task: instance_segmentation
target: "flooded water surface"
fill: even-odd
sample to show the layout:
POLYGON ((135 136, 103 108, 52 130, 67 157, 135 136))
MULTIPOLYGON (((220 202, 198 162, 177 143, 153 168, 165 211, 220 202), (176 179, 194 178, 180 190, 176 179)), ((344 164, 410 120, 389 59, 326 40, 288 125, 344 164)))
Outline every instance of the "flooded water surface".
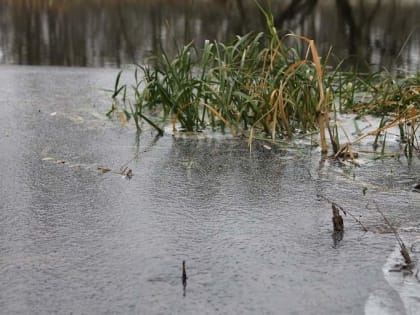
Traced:
POLYGON ((414 314, 419 308, 420 284, 413 275, 391 274, 388 266, 401 262, 393 235, 380 232, 385 227, 374 207, 374 201, 399 229, 407 244, 416 244, 420 227, 418 212, 420 194, 410 191, 420 170, 419 160, 393 159, 377 161, 362 156, 363 166, 359 168, 320 161, 319 151, 307 147, 266 150, 258 146, 249 154, 246 140, 201 136, 192 139, 169 135, 156 140, 150 131, 145 131, 137 141, 134 128, 107 120, 103 115, 109 105, 109 96, 99 88, 112 88, 116 71, 98 69, 0 66, 2 105, 0 120, 1 175, 0 208, 0 309, 6 314, 83 313, 88 314, 324 314, 414 314), (365 232, 348 216, 344 216, 345 232, 343 240, 335 246, 332 238, 331 205, 317 195, 328 197, 356 215, 374 232, 365 232), (116 173, 126 166, 135 174, 130 180, 116 173), (186 260, 187 286, 182 285, 182 260, 186 260), (106 173, 98 172, 98 167, 113 169, 106 173))
MULTIPOLYGON (((265 20, 253 0, 188 0, 176 1, 118 0, 62 1, 42 0, 34 1, 12 0, 0 0, 0 63, 87 66, 119 66, 127 63, 142 62, 147 57, 164 49, 173 54, 175 44, 180 45, 194 41, 200 46, 204 40, 221 40, 228 43, 235 35, 242 35, 251 31, 261 31, 265 29, 265 20)), ((399 68, 414 71, 419 70, 420 35, 418 13, 420 9, 420 2, 416 0, 394 1, 331 1, 304 0, 300 1, 282 1, 272 0, 271 6, 277 28, 284 34, 291 32, 304 35, 314 39, 324 57, 332 47, 331 63, 335 64, 344 59, 350 64, 357 64, 363 69, 369 63, 376 67, 399 68)))
MULTIPOLYGON (((252 1, 230 0, 159 1, 113 0, 68 1, 42 0, 0 0, 0 207, 0 314, 392 314, 418 314, 420 290, 418 268, 405 272, 392 272, 402 261, 397 241, 377 210, 381 210, 397 229, 408 246, 416 265, 419 257, 420 241, 419 193, 411 189, 419 182, 420 164, 418 156, 374 160, 371 146, 353 148, 360 153, 359 166, 321 159, 319 150, 307 144, 293 144, 273 148, 256 143, 250 153, 246 140, 226 135, 205 133, 189 136, 168 133, 159 138, 149 128, 136 135, 134 125, 108 119, 105 115, 111 104, 111 95, 102 89, 113 89, 118 67, 138 62, 164 49, 173 54, 175 47, 194 40, 200 46, 206 39, 228 41, 237 34, 264 30, 264 19, 252 1), (333 238, 332 211, 328 198, 349 212, 344 217, 345 232, 340 242, 333 238), (369 231, 365 232, 352 216, 359 219, 369 231), (183 281, 182 264, 184 260, 187 279, 183 281)), ((314 38, 324 56, 333 45, 331 61, 336 63, 345 58, 347 63, 419 71, 420 33, 418 23, 419 1, 272 1, 272 8, 277 27, 283 35, 290 31, 314 38)), ((399 144, 391 141, 387 150, 399 152, 399 144)), ((132 72, 127 69, 121 80, 132 80, 132 72)))

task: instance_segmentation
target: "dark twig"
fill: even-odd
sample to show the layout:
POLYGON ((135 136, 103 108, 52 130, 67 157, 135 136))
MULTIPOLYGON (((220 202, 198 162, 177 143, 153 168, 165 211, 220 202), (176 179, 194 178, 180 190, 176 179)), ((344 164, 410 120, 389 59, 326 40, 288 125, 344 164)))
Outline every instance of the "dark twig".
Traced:
POLYGON ((344 232, 344 224, 343 219, 339 212, 339 210, 335 204, 332 204, 332 209, 333 215, 332 219, 334 231, 332 235, 335 249, 338 246, 340 242, 343 238, 344 232))
POLYGON ((182 263, 182 282, 184 287, 186 286, 187 280, 188 278, 186 274, 185 259, 182 263))
POLYGON ((188 278, 186 273, 185 260, 183 260, 182 263, 182 280, 183 290, 183 294, 184 298, 186 296, 186 292, 187 280, 188 278))
POLYGON ((324 196, 320 194, 316 195, 319 197, 320 197, 325 200, 331 204, 332 204, 334 210, 334 207, 339 210, 343 212, 346 216, 347 214, 359 224, 366 233, 368 230, 368 228, 354 215, 350 212, 351 211, 346 210, 335 202, 324 196))
POLYGON ((333 222, 334 232, 343 232, 344 230, 344 224, 342 216, 339 213, 339 209, 333 202, 332 207, 333 215, 332 220, 333 222))

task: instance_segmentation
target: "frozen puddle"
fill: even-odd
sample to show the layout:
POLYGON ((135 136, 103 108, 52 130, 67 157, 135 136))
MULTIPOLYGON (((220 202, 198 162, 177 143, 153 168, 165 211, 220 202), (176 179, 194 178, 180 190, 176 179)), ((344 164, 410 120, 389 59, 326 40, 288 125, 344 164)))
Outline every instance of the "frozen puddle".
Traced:
POLYGON ((383 273, 385 279, 393 290, 385 288, 374 291, 369 297, 365 306, 365 314, 368 315, 384 314, 382 315, 393 314, 405 314, 409 315, 420 314, 420 274, 418 265, 420 253, 420 235, 405 244, 410 247, 410 254, 417 266, 411 272, 405 271, 398 272, 389 270, 395 269, 395 266, 403 263, 403 259, 400 254, 400 249, 398 244, 389 256, 383 267, 383 273))

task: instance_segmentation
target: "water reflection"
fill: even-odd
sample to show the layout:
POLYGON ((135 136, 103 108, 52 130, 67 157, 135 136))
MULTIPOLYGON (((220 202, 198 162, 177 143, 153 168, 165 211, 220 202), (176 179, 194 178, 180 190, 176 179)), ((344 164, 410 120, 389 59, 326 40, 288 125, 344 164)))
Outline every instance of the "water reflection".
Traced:
MULTIPOLYGON (((87 1, 25 0, 0 0, 0 62, 18 64, 43 64, 77 66, 116 66, 141 60, 162 48, 174 50, 174 43, 182 44, 194 40, 199 43, 207 39, 229 40, 235 34, 243 34, 251 30, 263 30, 264 20, 252 0, 184 0, 180 1, 164 0, 91 0, 87 1)), ((397 1, 365 0, 356 1, 344 0, 328 0, 324 1, 310 0, 286 1, 273 0, 272 7, 278 29, 289 30, 314 38, 324 56, 332 44, 338 60, 351 56, 350 62, 368 63, 388 67, 395 66, 419 70, 420 32, 417 14, 420 8, 420 0, 397 1)))

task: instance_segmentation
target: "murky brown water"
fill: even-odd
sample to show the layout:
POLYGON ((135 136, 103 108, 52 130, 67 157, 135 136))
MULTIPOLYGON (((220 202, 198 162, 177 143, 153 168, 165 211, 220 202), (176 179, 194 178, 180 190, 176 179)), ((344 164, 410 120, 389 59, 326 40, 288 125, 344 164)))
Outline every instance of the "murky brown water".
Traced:
POLYGON ((101 69, 0 66, 2 113, 0 117, 0 309, 3 314, 39 314, 62 313, 94 314, 347 314, 414 314, 419 308, 420 285, 413 277, 405 278, 399 273, 389 275, 385 266, 398 261, 393 236, 388 234, 364 233, 349 217, 344 217, 346 228, 344 238, 337 248, 333 246, 330 205, 316 196, 323 193, 360 217, 369 226, 383 226, 375 211, 366 208, 366 204, 375 201, 393 222, 402 229, 402 236, 411 244, 420 232, 418 209, 420 194, 410 191, 420 169, 419 159, 374 161, 361 156, 365 164, 359 168, 327 162, 320 165, 319 152, 303 147, 296 151, 284 148, 268 152, 257 149, 250 155, 245 140, 203 138, 199 139, 183 139, 166 135, 156 143, 148 130, 136 141, 134 126, 124 127, 104 119, 103 114, 109 105, 109 97, 98 88, 112 88, 116 70, 101 69), (130 181, 112 173, 100 174, 95 170, 100 165, 117 170, 128 162, 135 175, 130 181), (181 277, 181 262, 186 259, 188 279, 184 297, 181 277), (365 196, 362 192, 364 185, 369 187, 365 196))
MULTIPOLYGON (((0 0, 0 62, 13 64, 87 66, 120 66, 124 64, 142 61, 148 56, 162 48, 173 51, 175 41, 179 46, 192 40, 200 44, 206 39, 216 39, 228 41, 235 35, 264 29, 264 20, 252 0, 189 0, 175 1, 115 0, 66 1, 40 0, 34 1, 12 0, 0 0)), ((333 49, 332 61, 337 62, 345 58, 351 64, 357 63, 363 68, 365 63, 383 67, 419 70, 420 33, 418 14, 420 10, 420 0, 395 1, 332 1, 302 0, 298 1, 273 1, 272 7, 278 29, 284 32, 290 31, 314 38, 324 57, 332 45, 333 49)))

